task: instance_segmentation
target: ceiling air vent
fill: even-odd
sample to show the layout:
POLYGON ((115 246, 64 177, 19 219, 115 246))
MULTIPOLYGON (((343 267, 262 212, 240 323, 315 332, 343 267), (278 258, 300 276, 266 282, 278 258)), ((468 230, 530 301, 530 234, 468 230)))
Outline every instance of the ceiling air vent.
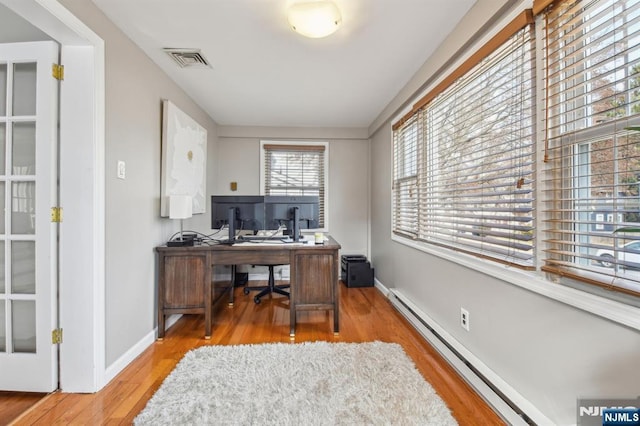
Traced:
POLYGON ((162 49, 182 68, 211 68, 210 64, 202 54, 201 54, 199 49, 185 49, 167 48, 162 49))

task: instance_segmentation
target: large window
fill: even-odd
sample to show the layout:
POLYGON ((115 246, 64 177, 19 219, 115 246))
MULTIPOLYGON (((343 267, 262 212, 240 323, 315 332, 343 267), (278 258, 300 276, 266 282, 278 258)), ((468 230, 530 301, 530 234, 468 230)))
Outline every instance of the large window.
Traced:
POLYGON ((400 241, 412 240, 423 247, 438 246, 535 271, 537 276, 637 305, 640 294, 640 0, 534 0, 533 11, 525 11, 421 98, 393 127, 393 232, 400 241), (539 25, 540 39, 534 41, 534 25, 539 25), (536 101, 536 92, 544 95, 536 101))
POLYGON ((303 195, 318 196, 320 205, 319 224, 321 228, 326 228, 326 187, 327 143, 311 143, 299 142, 295 143, 281 142, 270 142, 264 141, 261 143, 262 149, 262 188, 264 195, 303 195))
POLYGON ((474 66, 469 66, 454 79, 435 93, 427 94, 410 113, 394 126, 394 200, 393 231, 399 235, 529 269, 534 267, 533 198, 534 168, 534 130, 535 89, 534 78, 535 50, 532 21, 528 14, 513 22, 522 22, 515 30, 510 26, 510 34, 493 46, 474 66))
POLYGON ((613 232, 621 228, 640 225, 640 132, 626 129, 640 124, 640 1, 601 0, 588 2, 571 0, 550 8, 545 15, 546 35, 545 41, 547 88, 547 140, 544 190, 548 255, 545 261, 544 271, 632 294, 640 294, 640 233, 613 232))

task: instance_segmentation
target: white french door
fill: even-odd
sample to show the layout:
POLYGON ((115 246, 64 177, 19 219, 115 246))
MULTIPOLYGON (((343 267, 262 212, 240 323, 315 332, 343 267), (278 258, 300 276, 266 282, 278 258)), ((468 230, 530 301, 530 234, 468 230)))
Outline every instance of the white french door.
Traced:
POLYGON ((0 44, 0 390, 50 392, 58 388, 58 346, 52 343, 52 331, 57 327, 57 277, 58 273, 57 252, 57 224, 51 221, 51 208, 58 203, 58 147, 57 134, 58 112, 58 82, 52 76, 52 65, 58 61, 58 45, 53 42, 0 44))

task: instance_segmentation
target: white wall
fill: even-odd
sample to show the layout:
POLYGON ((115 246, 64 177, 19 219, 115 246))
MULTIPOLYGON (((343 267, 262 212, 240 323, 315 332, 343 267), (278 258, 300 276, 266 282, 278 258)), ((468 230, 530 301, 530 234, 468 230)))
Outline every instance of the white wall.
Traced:
MULTIPOLYGON (((161 219, 159 212, 161 133, 161 100, 168 98, 208 130, 209 163, 214 162, 216 149, 216 124, 146 56, 88 0, 60 0, 62 4, 94 31, 105 41, 106 73, 106 140, 105 144, 106 196, 106 288, 105 292, 106 320, 106 367, 115 362, 152 333, 156 324, 156 264, 154 247, 164 242, 179 226, 168 219, 161 219), (116 166, 118 159, 126 162, 126 180, 116 179, 116 166)), ((192 220, 195 224, 209 222, 203 214, 192 220)), ((213 184, 213 176, 210 168, 206 182, 210 189, 213 184)))
POLYGON ((399 289, 457 340, 555 424, 575 424, 577 398, 636 398, 639 390, 640 371, 637 367, 640 356, 640 335, 637 331, 458 264, 395 242, 391 240, 391 172, 392 144, 390 119, 434 74, 503 4, 492 0, 479 0, 474 7, 452 34, 372 126, 371 168, 377 172, 372 175, 371 205, 372 259, 376 266, 376 277, 385 286, 399 289), (458 324, 461 306, 470 312, 471 332, 466 332, 458 324))
POLYGON ((219 127, 219 153, 215 167, 217 173, 212 195, 253 195, 260 194, 260 140, 300 140, 327 141, 329 145, 329 172, 328 181, 329 197, 328 206, 329 232, 342 246, 341 253, 368 255, 368 212, 369 202, 368 189, 369 167, 369 145, 365 129, 320 129, 285 128, 219 127), (228 184, 233 181, 238 182, 238 191, 232 192, 228 184))
POLYGON ((0 42, 5 43, 51 40, 52 38, 39 29, 30 24, 29 22, 4 5, 0 3, 0 42))

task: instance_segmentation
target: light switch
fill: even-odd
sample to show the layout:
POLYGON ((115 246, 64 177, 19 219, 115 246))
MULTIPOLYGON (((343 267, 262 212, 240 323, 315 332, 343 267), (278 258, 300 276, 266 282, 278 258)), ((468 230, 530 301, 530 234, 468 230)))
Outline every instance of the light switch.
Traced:
POLYGON ((119 160, 117 163, 117 177, 120 179, 125 179, 126 175, 126 165, 124 161, 119 160))

